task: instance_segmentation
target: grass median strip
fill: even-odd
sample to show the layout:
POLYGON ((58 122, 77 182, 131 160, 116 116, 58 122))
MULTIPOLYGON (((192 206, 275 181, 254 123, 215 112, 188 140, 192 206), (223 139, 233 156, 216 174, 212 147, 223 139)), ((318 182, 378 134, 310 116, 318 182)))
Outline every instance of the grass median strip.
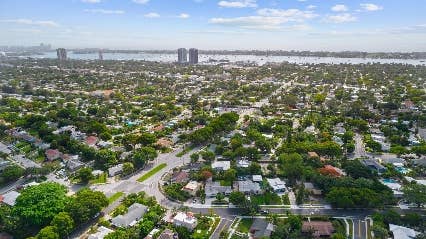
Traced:
POLYGON ((167 166, 166 162, 161 164, 152 169, 148 172, 142 176, 136 181, 141 182, 142 182, 146 180, 157 173, 158 172, 167 166))
POLYGON ((122 192, 118 192, 114 194, 110 197, 108 199, 109 204, 113 203, 115 201, 119 198, 125 193, 122 192))

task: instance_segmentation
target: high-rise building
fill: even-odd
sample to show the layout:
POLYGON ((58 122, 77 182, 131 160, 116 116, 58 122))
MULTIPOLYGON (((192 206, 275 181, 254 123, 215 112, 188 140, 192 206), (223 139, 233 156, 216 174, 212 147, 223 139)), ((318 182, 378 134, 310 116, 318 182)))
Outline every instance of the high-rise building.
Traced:
POLYGON ((99 60, 102 61, 103 61, 103 54, 101 50, 98 52, 99 56, 99 60))
POLYGON ((189 63, 192 64, 198 64, 198 49, 194 48, 190 48, 192 49, 189 49, 189 63))
POLYGON ((62 48, 58 48, 57 51, 57 57, 59 61, 63 61, 67 59, 67 54, 66 49, 62 48))
POLYGON ((186 48, 179 48, 178 51, 178 63, 186 63, 187 61, 187 52, 186 48))

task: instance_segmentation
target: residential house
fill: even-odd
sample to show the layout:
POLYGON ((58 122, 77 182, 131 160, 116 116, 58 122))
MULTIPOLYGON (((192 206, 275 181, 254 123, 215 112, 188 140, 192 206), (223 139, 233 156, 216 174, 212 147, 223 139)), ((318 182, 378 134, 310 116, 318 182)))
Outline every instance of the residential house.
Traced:
POLYGON ((173 174, 171 178, 171 182, 176 183, 184 183, 188 182, 189 178, 189 174, 187 172, 183 171, 178 171, 173 174))
POLYGON ((416 237, 419 233, 414 230, 410 228, 405 227, 392 224, 389 224, 389 230, 392 232, 393 236, 394 239, 412 239, 416 237))
POLYGON ((97 144, 98 140, 99 139, 95 136, 88 136, 85 141, 87 145, 93 147, 97 144))
POLYGON ((272 233, 274 230, 274 226, 263 218, 255 218, 250 228, 251 238, 256 239, 265 238, 269 238, 272 233))
POLYGON ((52 161, 57 159, 61 157, 61 152, 59 150, 55 149, 49 149, 45 151, 45 154, 48 161, 52 161))
POLYGON ((325 165, 324 167, 319 169, 319 172, 324 175, 328 175, 338 177, 344 176, 347 174, 340 169, 340 168, 335 167, 331 165, 325 165))
POLYGON ((197 191, 200 189, 201 185, 201 184, 196 181, 190 181, 189 183, 182 188, 182 190, 188 192, 190 195, 195 196, 197 191))
POLYGON ((177 239, 179 238, 177 233, 176 233, 169 229, 165 229, 158 237, 157 239, 177 239))
POLYGON ((126 214, 117 216, 117 217, 111 219, 112 226, 113 225, 117 227, 127 227, 135 225, 143 216, 147 211, 148 207, 138 203, 134 203, 128 208, 128 212, 126 214))
POLYGON ((176 226, 182 226, 186 228, 191 231, 193 231, 197 225, 198 223, 197 219, 193 214, 192 212, 185 213, 183 212, 178 212, 173 218, 173 224, 176 226))
POLYGON ((123 170, 123 164, 119 164, 117 165, 116 165, 108 169, 108 173, 110 177, 111 177, 121 174, 123 170))
POLYGON ((385 172, 386 170, 387 169, 375 160, 371 159, 365 159, 361 161, 361 163, 379 174, 381 174, 385 172))
POLYGON ((237 163, 237 167, 244 168, 248 168, 250 166, 251 162, 247 160, 238 160, 237 163))
POLYGON ((315 238, 325 237, 329 237, 333 234, 335 230, 331 222, 325 221, 304 221, 302 227, 302 232, 307 234, 312 233, 315 238))
POLYGON ((230 169, 231 165, 230 161, 217 161, 212 163, 212 169, 218 171, 225 171, 230 169))
POLYGON ((4 144, 1 142, 0 143, 0 152, 6 154, 6 155, 10 155, 11 154, 11 150, 4 144))
POLYGON ((286 191, 286 187, 285 182, 278 178, 268 178, 266 179, 268 183, 275 193, 281 193, 286 191))
POLYGON ((213 182, 211 177, 210 179, 208 179, 205 185, 205 195, 210 198, 214 197, 218 194, 220 193, 225 195, 229 195, 232 191, 232 187, 230 186, 221 186, 219 182, 213 182))
POLYGON ((0 202, 1 202, 10 206, 14 206, 16 202, 16 199, 19 197, 20 193, 16 191, 10 191, 4 194, 5 195, 0 195, 0 202))
POLYGON ((260 194, 262 191, 260 187, 259 183, 250 181, 251 180, 248 180, 244 181, 237 181, 233 184, 235 185, 234 188, 235 189, 240 192, 247 194, 260 194))
POLYGON ((173 144, 173 142, 166 138, 160 138, 162 139, 158 139, 156 143, 157 146, 163 148, 170 148, 173 144))
POLYGON ((155 235, 157 235, 160 231, 160 229, 156 228, 154 228, 154 229, 150 231, 150 233, 143 239, 154 239, 155 235))
POLYGON ((108 235, 109 234, 113 232, 114 232, 114 231, 106 227, 102 226, 100 226, 99 228, 98 226, 97 232, 93 234, 89 235, 88 239, 102 239, 108 235))
POLYGON ((252 175, 252 181, 255 182, 262 182, 263 180, 262 176, 260 175, 252 175))

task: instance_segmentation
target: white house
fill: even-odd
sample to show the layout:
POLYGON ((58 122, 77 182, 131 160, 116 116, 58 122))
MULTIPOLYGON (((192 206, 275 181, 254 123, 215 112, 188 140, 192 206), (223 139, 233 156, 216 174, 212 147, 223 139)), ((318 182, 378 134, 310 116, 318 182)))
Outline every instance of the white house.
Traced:
POLYGON ((186 213, 182 212, 178 212, 174 217, 173 220, 173 224, 176 226, 181 226, 185 227, 190 230, 194 230, 197 225, 197 220, 193 214, 193 213, 190 212, 186 213))
POLYGON ((284 182, 280 179, 279 178, 275 178, 271 179, 267 178, 266 181, 267 179, 268 184, 272 187, 273 191, 277 193, 278 192, 284 192, 286 191, 286 187, 285 182, 284 182))
POLYGON ((217 161, 212 163, 212 169, 220 171, 225 171, 230 169, 231 165, 230 161, 217 161))

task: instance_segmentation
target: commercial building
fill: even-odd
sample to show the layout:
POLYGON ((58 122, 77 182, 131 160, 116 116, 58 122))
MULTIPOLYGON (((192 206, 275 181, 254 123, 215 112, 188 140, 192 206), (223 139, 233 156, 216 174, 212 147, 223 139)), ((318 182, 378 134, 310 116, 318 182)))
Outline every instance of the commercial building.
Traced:
POLYGON ((190 48, 192 49, 189 49, 189 63, 192 64, 198 64, 198 49, 194 48, 190 48))
POLYGON ((57 51, 57 56, 58 60, 63 61, 67 59, 67 53, 66 49, 62 48, 58 48, 57 51))
POLYGON ((188 56, 187 49, 183 48, 179 48, 178 51, 178 63, 185 63, 188 61, 187 54, 188 56))

